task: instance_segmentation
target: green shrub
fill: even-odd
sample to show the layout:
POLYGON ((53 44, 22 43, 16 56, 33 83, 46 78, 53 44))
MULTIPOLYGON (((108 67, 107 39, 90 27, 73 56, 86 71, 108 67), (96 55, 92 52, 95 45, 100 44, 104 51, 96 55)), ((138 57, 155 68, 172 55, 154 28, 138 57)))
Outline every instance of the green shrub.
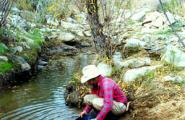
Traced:
POLYGON ((11 63, 5 62, 0 62, 0 75, 1 75, 10 70, 14 67, 13 66, 11 63))
POLYGON ((8 51, 8 48, 5 44, 1 43, 0 44, 0 55, 3 54, 8 51))
POLYGON ((17 40, 22 41, 26 41, 30 47, 35 48, 40 48, 40 47, 44 41, 42 34, 39 29, 35 28, 27 32, 25 31, 21 31, 17 30, 16 32, 17 40))

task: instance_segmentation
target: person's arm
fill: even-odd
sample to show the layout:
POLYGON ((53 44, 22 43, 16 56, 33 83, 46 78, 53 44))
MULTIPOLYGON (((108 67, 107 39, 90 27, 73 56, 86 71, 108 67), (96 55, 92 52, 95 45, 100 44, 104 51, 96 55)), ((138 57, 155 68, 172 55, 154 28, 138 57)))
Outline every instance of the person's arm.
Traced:
POLYGON ((113 103, 113 85, 107 81, 103 84, 102 88, 103 86, 104 94, 104 103, 102 108, 96 118, 98 120, 104 120, 104 119, 109 111, 112 109, 113 103))

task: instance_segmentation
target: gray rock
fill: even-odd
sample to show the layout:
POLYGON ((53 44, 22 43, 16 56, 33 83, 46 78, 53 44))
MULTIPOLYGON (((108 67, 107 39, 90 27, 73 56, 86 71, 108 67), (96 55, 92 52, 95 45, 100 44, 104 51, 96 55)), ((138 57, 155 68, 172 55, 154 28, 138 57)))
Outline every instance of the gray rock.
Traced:
POLYGON ((132 38, 126 40, 125 48, 133 49, 137 49, 144 48, 146 44, 146 43, 138 39, 132 38))
POLYGON ((0 61, 6 61, 7 63, 8 59, 6 56, 5 56, 0 56, 0 61))
POLYGON ((58 26, 59 24, 58 20, 56 19, 51 15, 47 15, 45 16, 47 24, 55 26, 58 26))
POLYGON ((119 69, 123 67, 122 62, 123 61, 122 56, 120 52, 115 52, 113 56, 113 62, 115 66, 119 69))
MULTIPOLYGON (((131 4, 132 8, 135 8, 136 9, 144 7, 149 9, 152 10, 158 10, 158 9, 160 6, 159 0, 142 0, 138 2, 138 0, 132 0, 132 6, 131 4)), ((168 3, 172 0, 162 0, 163 3, 168 3)))
POLYGON ((21 70, 23 71, 27 71, 31 69, 31 67, 24 58, 23 58, 19 56, 13 56, 10 58, 14 61, 19 62, 17 63, 21 65, 21 70))
POLYGON ((49 63, 39 59, 38 62, 39 65, 43 65, 44 66, 48 64, 49 63))
POLYGON ((26 30, 30 28, 30 27, 27 22, 26 20, 21 17, 17 15, 9 15, 8 17, 10 21, 11 26, 15 27, 21 30, 23 29, 26 30))
POLYGON ((143 18, 144 18, 145 15, 147 11, 151 11, 150 10, 146 8, 141 8, 143 9, 137 9, 139 10, 135 11, 136 13, 130 18, 135 21, 139 21, 143 18))
POLYGON ((171 64, 179 68, 184 68, 185 66, 185 53, 179 49, 174 46, 170 45, 169 44, 166 48, 166 50, 161 59, 163 61, 169 64, 171 64))
POLYGON ((19 52, 22 52, 23 50, 24 49, 20 46, 18 46, 13 48, 12 47, 13 53, 19 52))
POLYGON ((71 22, 66 22, 61 20, 61 24, 62 28, 64 28, 68 30, 74 30, 83 29, 83 26, 79 24, 69 23, 71 22))
POLYGON ((59 40, 66 41, 71 41, 75 39, 75 35, 74 35, 71 33, 64 32, 60 32, 60 35, 58 37, 59 40))
POLYGON ((83 32, 86 37, 91 37, 92 35, 91 36, 91 31, 85 31, 83 32))
POLYGON ((97 67, 100 71, 102 75, 107 76, 111 76, 112 72, 112 67, 110 65, 103 63, 99 63, 97 66, 97 67))
POLYGON ((129 70, 124 74, 123 81, 129 83, 127 82, 131 82, 141 77, 147 76, 148 74, 153 72, 158 68, 162 67, 162 65, 155 65, 157 66, 153 66, 138 68, 129 70))
POLYGON ((143 58, 135 58, 123 61, 121 65, 123 66, 121 67, 128 68, 135 68, 144 66, 152 64, 151 63, 151 59, 147 57, 143 58))
POLYGON ((181 76, 172 75, 168 75, 163 78, 165 81, 170 81, 180 83, 184 80, 183 79, 181 76))
POLYGON ((39 70, 43 70, 45 67, 46 66, 38 65, 37 68, 39 70))

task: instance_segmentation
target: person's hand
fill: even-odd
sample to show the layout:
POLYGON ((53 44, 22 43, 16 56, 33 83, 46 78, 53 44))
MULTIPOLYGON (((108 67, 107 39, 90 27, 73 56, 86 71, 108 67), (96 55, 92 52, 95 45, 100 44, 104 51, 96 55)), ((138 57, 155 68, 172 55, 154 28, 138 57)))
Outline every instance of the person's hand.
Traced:
POLYGON ((86 111, 84 111, 80 113, 80 117, 82 118, 84 114, 87 114, 86 111))

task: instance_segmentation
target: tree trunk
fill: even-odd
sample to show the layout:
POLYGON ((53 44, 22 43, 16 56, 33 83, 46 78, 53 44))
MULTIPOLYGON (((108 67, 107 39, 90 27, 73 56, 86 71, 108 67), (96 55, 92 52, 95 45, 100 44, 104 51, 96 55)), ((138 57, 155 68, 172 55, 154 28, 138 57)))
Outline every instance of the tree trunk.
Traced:
POLYGON ((106 39, 109 38, 103 34, 103 27, 100 23, 99 20, 98 9, 97 0, 86 0, 86 4, 88 15, 88 19, 90 26, 94 42, 96 50, 97 50, 97 52, 103 56, 111 57, 110 56, 110 47, 108 46, 110 46, 109 42, 110 44, 110 39, 106 39))

